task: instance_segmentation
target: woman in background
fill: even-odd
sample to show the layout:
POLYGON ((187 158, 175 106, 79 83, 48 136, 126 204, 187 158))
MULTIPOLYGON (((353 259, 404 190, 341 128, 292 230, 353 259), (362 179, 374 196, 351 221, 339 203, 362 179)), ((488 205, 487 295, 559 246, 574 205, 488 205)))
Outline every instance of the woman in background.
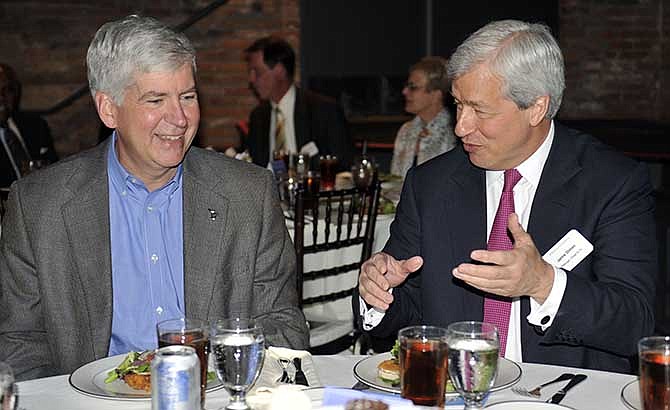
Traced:
POLYGON ((403 89, 403 94, 406 100, 405 111, 417 115, 414 119, 405 123, 398 132, 394 145, 394 151, 391 163, 391 174, 398 175, 404 178, 406 173, 411 167, 422 163, 455 147, 457 141, 451 116, 445 108, 444 101, 449 92, 449 85, 446 68, 447 60, 440 57, 425 57, 410 68, 408 81, 403 89))

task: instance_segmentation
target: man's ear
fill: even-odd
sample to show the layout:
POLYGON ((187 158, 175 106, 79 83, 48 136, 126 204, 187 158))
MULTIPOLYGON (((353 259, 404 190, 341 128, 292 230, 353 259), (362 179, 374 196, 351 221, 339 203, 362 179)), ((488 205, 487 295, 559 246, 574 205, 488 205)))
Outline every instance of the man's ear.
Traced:
POLYGON ((550 97, 547 95, 538 97, 534 104, 529 108, 530 112, 530 118, 529 118, 531 126, 536 126, 544 120, 549 108, 550 97))
POLYGON ((100 118, 105 125, 106 126, 111 129, 115 129, 117 125, 117 107, 113 100, 110 96, 105 93, 98 91, 95 95, 94 99, 97 111, 100 118))

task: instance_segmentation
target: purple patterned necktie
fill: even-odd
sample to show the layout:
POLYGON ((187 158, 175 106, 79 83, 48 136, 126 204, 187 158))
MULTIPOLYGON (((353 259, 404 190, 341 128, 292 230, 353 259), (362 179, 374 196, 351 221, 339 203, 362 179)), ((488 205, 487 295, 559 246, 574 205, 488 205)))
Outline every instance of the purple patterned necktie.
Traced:
MULTIPOLYGON (((515 169, 505 170, 504 179, 504 185, 499 204, 489 237, 487 250, 509 250, 513 249, 513 244, 507 228, 509 215, 514 212, 514 203, 513 188, 521 178, 521 174, 515 169)), ((497 326, 499 332, 500 348, 499 353, 501 357, 505 354, 506 343, 511 306, 511 302, 509 298, 500 298, 494 299, 486 297, 484 304, 484 322, 491 323, 497 326)))

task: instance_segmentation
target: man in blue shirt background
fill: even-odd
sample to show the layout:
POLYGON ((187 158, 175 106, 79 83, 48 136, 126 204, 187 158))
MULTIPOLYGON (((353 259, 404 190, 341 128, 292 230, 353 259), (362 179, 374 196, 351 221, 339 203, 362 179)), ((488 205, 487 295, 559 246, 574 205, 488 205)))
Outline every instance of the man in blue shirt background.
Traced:
POLYGON ((12 187, 0 245, 0 359, 13 366, 19 380, 71 372, 80 365, 106 356, 156 347, 155 325, 159 321, 182 316, 208 320, 237 316, 255 318, 263 328, 268 344, 304 349, 308 344, 308 333, 296 293, 295 254, 284 223, 270 171, 191 146, 198 127, 200 113, 196 83, 195 49, 184 35, 151 18, 130 16, 104 25, 96 33, 87 54, 89 84, 98 114, 105 125, 116 131, 105 143, 24 178, 12 187))

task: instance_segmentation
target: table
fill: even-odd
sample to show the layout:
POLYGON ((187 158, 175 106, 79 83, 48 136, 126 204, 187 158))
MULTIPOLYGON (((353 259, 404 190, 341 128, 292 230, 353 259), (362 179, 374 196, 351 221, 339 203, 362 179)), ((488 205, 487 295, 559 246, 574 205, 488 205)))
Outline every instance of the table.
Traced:
MULTIPOLYGON (((523 371, 519 386, 535 386, 564 372, 583 373, 588 375, 588 379, 570 391, 562 403, 573 408, 582 410, 622 410, 627 408, 620 399, 620 392, 627 383, 636 379, 636 376, 598 371, 525 363, 521 365, 523 371)), ((113 401, 89 397, 76 392, 68 385, 68 376, 64 375, 18 383, 20 395, 19 404, 22 409, 29 410, 55 409, 62 410, 79 410, 150 409, 150 402, 113 401)), ((356 382, 352 370, 355 363, 365 356, 335 355, 331 356, 314 356, 314 363, 322 384, 330 386, 350 387, 356 382)), ((226 404, 227 394, 221 390, 207 394, 207 409, 217 409, 226 404)), ((508 389, 491 394, 488 404, 504 401, 525 399, 508 389)), ((547 393, 553 393, 558 387, 546 387, 547 393)), ((447 406, 447 408, 458 409, 462 407, 447 406)))

